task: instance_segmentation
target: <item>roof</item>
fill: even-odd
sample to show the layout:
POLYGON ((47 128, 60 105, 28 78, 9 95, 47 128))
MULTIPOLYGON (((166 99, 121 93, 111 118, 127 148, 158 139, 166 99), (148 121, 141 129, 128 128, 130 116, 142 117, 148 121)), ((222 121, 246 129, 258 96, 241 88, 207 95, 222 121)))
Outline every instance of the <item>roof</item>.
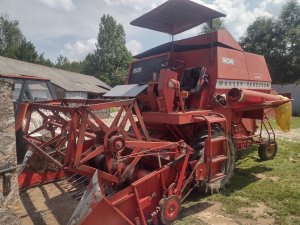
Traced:
POLYGON ((173 46, 173 52, 179 52, 196 50, 201 49, 211 48, 211 44, 212 36, 214 41, 212 46, 216 47, 216 46, 234 49, 240 51, 244 51, 241 47, 234 39, 230 33, 225 29, 223 30, 219 30, 212 33, 208 33, 184 39, 166 43, 155 47, 139 54, 134 56, 135 59, 139 59, 168 52, 170 52, 172 44, 173 46))
POLYGON ((150 29, 161 32, 166 33, 173 35, 183 32, 199 25, 205 22, 211 21, 212 19, 226 16, 225 14, 196 3, 189 0, 169 0, 151 11, 145 14, 131 22, 131 25, 150 29))
POLYGON ((14 59, 4 57, 0 56, 0 73, 13 74, 30 76, 34 76, 43 78, 50 79, 52 83, 60 87, 66 91, 71 92, 76 92, 101 93, 105 93, 111 88, 109 85, 93 76, 86 75, 54 68, 36 64, 26 62, 14 59))
POLYGON ((37 80, 46 81, 50 81, 50 79, 46 78, 39 77, 33 76, 27 76, 21 75, 23 76, 12 74, 0 73, 0 78, 5 78, 20 79, 37 80))

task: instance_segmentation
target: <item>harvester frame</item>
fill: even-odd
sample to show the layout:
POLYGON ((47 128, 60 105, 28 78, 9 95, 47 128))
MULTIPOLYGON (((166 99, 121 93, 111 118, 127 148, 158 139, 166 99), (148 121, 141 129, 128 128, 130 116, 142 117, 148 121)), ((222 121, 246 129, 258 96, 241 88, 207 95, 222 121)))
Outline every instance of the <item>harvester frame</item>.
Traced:
POLYGON ((19 176, 20 187, 25 188, 79 174, 86 177, 89 183, 83 196, 69 223, 90 225, 95 224, 133 224, 137 225, 158 224, 171 224, 179 215, 182 203, 195 188, 208 192, 218 191, 227 184, 234 171, 237 150, 253 144, 260 144, 259 156, 263 159, 271 159, 275 156, 277 149, 274 132, 271 127, 267 140, 262 138, 262 128, 270 125, 265 114, 265 109, 279 106, 289 101, 270 94, 271 79, 264 57, 245 52, 226 30, 218 31, 174 42, 174 35, 211 20, 226 15, 188 0, 169 0, 157 8, 133 21, 133 25, 144 27, 172 35, 172 42, 157 47, 135 56, 136 60, 130 66, 126 84, 117 86, 104 95, 104 99, 90 100, 72 100, 68 99, 43 102, 22 104, 20 119, 26 122, 23 131, 28 150, 24 160, 27 166, 19 176), (32 128, 31 119, 34 115, 41 118, 42 123, 32 128), (256 134, 257 127, 256 120, 261 120, 260 134, 256 134), (115 114, 110 122, 106 119, 111 117, 111 113, 115 114))

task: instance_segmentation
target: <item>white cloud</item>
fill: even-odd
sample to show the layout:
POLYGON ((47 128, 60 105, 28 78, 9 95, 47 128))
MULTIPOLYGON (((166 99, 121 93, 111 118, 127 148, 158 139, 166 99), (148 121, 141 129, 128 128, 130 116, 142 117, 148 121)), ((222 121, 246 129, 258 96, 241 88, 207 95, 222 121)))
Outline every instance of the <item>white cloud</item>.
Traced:
POLYGON ((96 47, 95 45, 97 41, 96 38, 94 38, 90 39, 85 41, 79 40, 74 43, 68 43, 64 45, 64 49, 61 52, 61 54, 65 56, 71 61, 79 60, 83 60, 85 56, 89 53, 93 52, 93 51, 96 47))
POLYGON ((128 50, 133 54, 131 55, 137 55, 142 50, 142 46, 141 43, 136 40, 130 40, 130 41, 126 43, 126 46, 128 50))
MULTIPOLYGON (((208 0, 191 0, 193 1, 226 14, 226 16, 224 19, 226 28, 230 31, 237 41, 242 35, 244 35, 247 28, 251 23, 255 21, 256 18, 261 17, 270 17, 274 15, 267 11, 267 4, 282 4, 283 0, 265 0, 259 4, 255 5, 252 5, 252 8, 249 7, 249 2, 245 0, 215 0, 210 4, 206 3, 208 0)), ((196 27, 183 33, 178 36, 177 39, 198 35, 201 31, 201 27, 196 27)))
POLYGON ((73 4, 73 0, 39 0, 39 1, 52 8, 58 9, 62 9, 68 11, 69 11, 75 8, 75 5, 73 4))
POLYGON ((144 0, 103 0, 109 5, 117 6, 122 5, 138 5, 144 2, 144 0))
POLYGON ((167 0, 154 0, 150 2, 152 3, 146 4, 149 3, 144 1, 146 0, 104 0, 107 5, 115 7, 120 6, 124 6, 129 7, 135 10, 136 11, 140 11, 144 12, 154 8, 167 0))
POLYGON ((225 19, 225 23, 227 27, 233 34, 236 38, 238 38, 244 34, 247 28, 256 18, 261 17, 271 17, 272 15, 268 12, 266 10, 262 5, 258 5, 258 6, 251 9, 248 8, 248 4, 249 3, 244 0, 215 0, 212 4, 213 6, 214 4, 217 9, 219 9, 227 14, 226 18, 225 19))

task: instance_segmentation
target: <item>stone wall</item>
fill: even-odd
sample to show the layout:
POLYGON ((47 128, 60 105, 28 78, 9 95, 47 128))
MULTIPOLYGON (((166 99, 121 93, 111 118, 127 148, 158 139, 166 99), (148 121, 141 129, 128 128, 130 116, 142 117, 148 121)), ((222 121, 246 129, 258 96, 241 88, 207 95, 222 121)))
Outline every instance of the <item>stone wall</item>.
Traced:
MULTIPOLYGON (((16 152, 15 129, 15 121, 13 105, 12 94, 13 82, 12 80, 0 78, 0 166, 6 165, 9 161, 12 164, 16 165, 16 152)), ((13 172, 11 179, 11 192, 7 196, 3 196, 2 188, 2 175, 0 178, 0 224, 20 224, 20 220, 18 216, 19 206, 19 191, 16 172, 13 172)))

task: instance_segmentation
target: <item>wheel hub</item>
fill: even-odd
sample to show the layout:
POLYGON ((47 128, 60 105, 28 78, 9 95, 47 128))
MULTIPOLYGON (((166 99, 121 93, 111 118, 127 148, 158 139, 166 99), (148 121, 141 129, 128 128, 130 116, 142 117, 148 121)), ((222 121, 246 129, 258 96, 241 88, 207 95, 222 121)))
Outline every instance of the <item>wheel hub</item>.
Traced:
POLYGON ((181 203, 179 197, 175 195, 173 195, 166 198, 161 201, 161 206, 160 219, 162 224, 167 225, 173 223, 177 218, 181 210, 181 203))

